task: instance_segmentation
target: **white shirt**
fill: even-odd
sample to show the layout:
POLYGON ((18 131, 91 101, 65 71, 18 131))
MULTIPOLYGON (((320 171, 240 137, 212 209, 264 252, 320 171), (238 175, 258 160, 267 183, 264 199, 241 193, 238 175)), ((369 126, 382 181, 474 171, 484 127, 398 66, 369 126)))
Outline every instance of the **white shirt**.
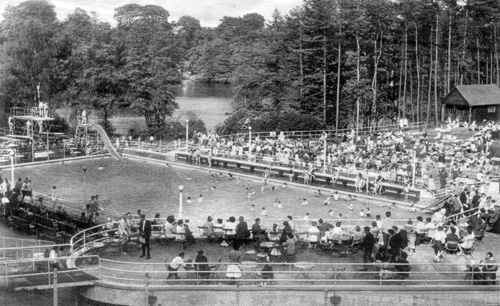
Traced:
POLYGON ((181 266, 185 267, 185 265, 183 260, 184 259, 178 256, 174 258, 170 264, 170 267, 173 269, 178 269, 180 265, 181 266))
POLYGON ((435 241, 441 241, 444 245, 446 238, 446 233, 443 231, 436 231, 434 237, 435 241))
POLYGON ((308 232, 309 234, 309 242, 317 242, 319 237, 320 233, 319 229, 316 227, 314 226, 310 228, 308 232))
POLYGON ((126 235, 128 236, 127 226, 127 222, 123 219, 122 218, 119 222, 118 229, 118 233, 121 237, 121 235, 126 235))

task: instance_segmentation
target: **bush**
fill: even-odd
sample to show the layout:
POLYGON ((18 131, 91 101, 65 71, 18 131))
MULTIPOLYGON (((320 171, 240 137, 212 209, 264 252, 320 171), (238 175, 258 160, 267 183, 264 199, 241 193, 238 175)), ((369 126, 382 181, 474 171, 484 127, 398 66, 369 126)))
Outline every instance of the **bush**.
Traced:
POLYGON ((216 131, 219 135, 226 135, 239 133, 248 131, 248 127, 251 126, 253 131, 257 132, 280 131, 320 130, 325 128, 323 122, 318 118, 312 115, 292 110, 265 112, 259 112, 244 110, 239 110, 225 120, 222 125, 217 126, 216 131))

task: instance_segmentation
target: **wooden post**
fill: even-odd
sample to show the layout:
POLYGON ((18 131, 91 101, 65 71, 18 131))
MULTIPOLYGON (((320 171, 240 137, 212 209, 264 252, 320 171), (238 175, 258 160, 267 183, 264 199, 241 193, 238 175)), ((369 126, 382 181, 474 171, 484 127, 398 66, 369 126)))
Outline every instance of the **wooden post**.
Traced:
POLYGON ((473 123, 471 122, 472 116, 472 107, 469 107, 469 124, 473 123))
POLYGON ((53 304, 54 306, 58 306, 58 299, 57 282, 57 268, 54 268, 53 273, 53 283, 54 287, 53 292, 53 304))
POLYGON ((149 302, 149 273, 146 273, 145 276, 145 304, 143 305, 150 305, 149 302))

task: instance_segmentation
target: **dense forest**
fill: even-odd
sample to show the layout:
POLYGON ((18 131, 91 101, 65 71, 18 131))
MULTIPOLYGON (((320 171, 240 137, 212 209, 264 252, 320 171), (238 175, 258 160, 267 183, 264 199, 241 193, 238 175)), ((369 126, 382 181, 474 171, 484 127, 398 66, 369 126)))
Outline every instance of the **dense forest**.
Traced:
POLYGON ((0 100, 6 107, 30 104, 42 99, 57 107, 68 105, 77 110, 90 107, 100 113, 104 125, 109 125, 108 120, 118 109, 127 108, 144 115, 149 133, 161 133, 165 128, 166 120, 177 106, 172 88, 180 83, 183 77, 197 77, 213 82, 231 82, 234 89, 234 112, 218 129, 219 133, 226 134, 245 130, 249 124, 255 130, 280 130, 334 128, 377 125, 394 122, 401 117, 436 125, 441 118, 441 100, 457 84, 498 84, 500 79, 496 26, 500 24, 500 5, 498 0, 394 0, 304 0, 302 5, 285 14, 275 11, 270 21, 255 13, 237 17, 224 17, 216 28, 203 28, 197 19, 186 15, 175 21, 169 20, 169 13, 161 6, 130 4, 115 9, 116 27, 101 21, 93 14, 77 9, 63 21, 58 21, 52 4, 42 0, 31 0, 7 8, 0 26, 0 100))

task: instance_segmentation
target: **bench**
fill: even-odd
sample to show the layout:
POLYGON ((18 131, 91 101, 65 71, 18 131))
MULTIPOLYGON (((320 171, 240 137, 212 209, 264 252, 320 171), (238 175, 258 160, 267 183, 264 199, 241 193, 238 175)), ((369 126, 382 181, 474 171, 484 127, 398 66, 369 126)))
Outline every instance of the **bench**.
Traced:
MULTIPOLYGON (((288 168, 283 166, 270 164, 272 165, 253 162, 214 156, 212 159, 212 165, 218 166, 217 165, 221 164, 226 168, 231 164, 240 169, 243 167, 247 168, 252 172, 259 170, 264 171, 265 169, 269 169, 272 177, 277 174, 278 176, 283 177, 285 173, 293 172, 293 180, 295 181, 299 179, 299 177, 304 175, 307 170, 288 168)), ((389 182, 382 182, 382 190, 400 194, 404 192, 404 186, 402 185, 389 182)), ((345 174, 341 174, 335 184, 340 184, 346 187, 354 187, 355 181, 356 180, 355 176, 351 177, 345 174)), ((311 181, 323 181, 328 185, 331 181, 332 175, 330 174, 319 172, 314 172, 315 179, 311 181)), ((176 152, 176 160, 182 159, 192 163, 192 157, 190 153, 186 152, 176 152)), ((418 201, 420 196, 420 190, 413 188, 409 188, 408 196, 414 198, 414 200, 418 201)), ((208 158, 205 156, 201 156, 201 163, 208 163, 208 158)), ((369 187, 369 191, 373 186, 373 179, 369 187)))

